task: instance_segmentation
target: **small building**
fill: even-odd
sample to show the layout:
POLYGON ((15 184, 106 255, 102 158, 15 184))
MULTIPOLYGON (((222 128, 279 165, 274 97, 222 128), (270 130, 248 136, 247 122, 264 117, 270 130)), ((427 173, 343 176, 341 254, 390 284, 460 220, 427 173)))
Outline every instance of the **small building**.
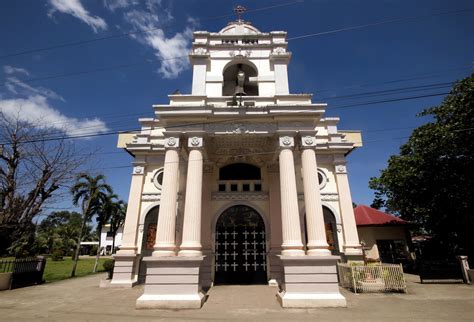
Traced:
POLYGON ((100 244, 101 246, 104 250, 103 254, 112 254, 113 252, 113 248, 117 248, 121 246, 122 242, 123 232, 123 226, 119 226, 117 233, 113 237, 113 233, 114 232, 110 231, 110 225, 108 224, 102 227, 100 239, 100 244), (115 236, 115 241, 114 243, 114 238, 115 236))
POLYGON ((408 222, 392 215, 364 205, 359 205, 354 210, 359 239, 365 244, 366 256, 369 261, 379 261, 385 263, 397 263, 406 264, 412 259, 410 251, 411 241, 408 222))

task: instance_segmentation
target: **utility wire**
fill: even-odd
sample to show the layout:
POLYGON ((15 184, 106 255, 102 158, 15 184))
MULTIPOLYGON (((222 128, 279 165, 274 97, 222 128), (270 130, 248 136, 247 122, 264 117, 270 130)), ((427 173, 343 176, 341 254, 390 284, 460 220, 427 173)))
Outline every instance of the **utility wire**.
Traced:
POLYGON ((353 26, 315 33, 302 35, 293 37, 286 39, 289 41, 297 40, 306 38, 319 36, 347 31, 349 31, 371 27, 387 24, 395 23, 412 20, 425 19, 431 17, 445 15, 453 14, 457 14, 474 11, 474 8, 466 8, 464 9, 447 11, 434 13, 426 15, 413 16, 394 18, 382 21, 366 24, 353 26))
MULTIPOLYGON (((82 40, 78 41, 68 42, 56 45, 48 46, 40 48, 33 49, 21 51, 16 52, 0 56, 0 59, 8 58, 13 57, 41 52, 69 47, 81 46, 82 45, 94 43, 106 40, 115 39, 138 34, 142 34, 159 30, 165 27, 169 27, 174 26, 179 24, 177 22, 172 24, 166 24, 162 26, 154 28, 143 30, 137 30, 114 34, 106 36, 82 40)), ((299 0, 295 1, 269 6, 252 9, 246 11, 246 13, 250 13, 288 6, 301 3, 305 1, 299 0)), ((211 17, 204 18, 199 20, 204 22, 209 21, 217 20, 228 17, 234 16, 233 12, 232 14, 227 14, 211 17)))
MULTIPOLYGON (((73 136, 69 136, 63 135, 58 137, 54 137, 37 139, 27 140, 18 142, 22 144, 27 143, 42 142, 60 140, 66 140, 82 138, 87 138, 103 136, 112 135, 123 133, 136 133, 141 132, 141 129, 129 129, 125 130, 116 130, 102 133, 88 134, 84 134, 73 136)), ((440 96, 449 94, 447 91, 442 93, 434 93, 432 94, 407 97, 392 99, 366 102, 348 105, 337 106, 333 107, 327 107, 327 109, 339 109, 357 107, 362 107, 368 105, 370 105, 386 103, 424 98, 431 97, 440 96)), ((204 122, 180 124, 165 127, 168 129, 177 127, 198 125, 202 125, 227 122, 237 121, 242 119, 242 117, 235 117, 216 121, 208 121, 204 122)), ((294 115, 296 113, 283 113, 274 116, 294 115)), ((0 145, 8 145, 12 144, 12 142, 2 142, 0 145)), ((247 117, 246 119, 261 118, 261 114, 260 116, 251 117, 247 117)))

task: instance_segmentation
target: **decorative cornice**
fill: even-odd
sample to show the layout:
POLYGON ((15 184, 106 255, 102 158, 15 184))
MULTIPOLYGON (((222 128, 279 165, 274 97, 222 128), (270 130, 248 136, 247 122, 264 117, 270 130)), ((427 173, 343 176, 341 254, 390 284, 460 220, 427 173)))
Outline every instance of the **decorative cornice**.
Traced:
MULTIPOLYGON (((339 194, 337 193, 321 193, 321 200, 324 201, 338 201, 339 199, 339 194)), ((304 200, 304 194, 302 193, 298 193, 298 200, 304 200)))

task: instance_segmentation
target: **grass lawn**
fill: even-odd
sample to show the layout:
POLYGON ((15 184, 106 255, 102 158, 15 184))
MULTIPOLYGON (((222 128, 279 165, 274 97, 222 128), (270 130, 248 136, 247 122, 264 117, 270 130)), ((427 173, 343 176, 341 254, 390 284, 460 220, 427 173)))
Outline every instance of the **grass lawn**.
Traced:
MULTIPOLYGON (((70 278, 73 262, 70 257, 66 257, 61 261, 53 261, 48 257, 43 277, 43 278, 47 283, 65 279, 70 278)), ((90 258, 80 258, 77 265, 76 272, 76 277, 92 274, 93 269, 95 261, 95 256, 90 258)), ((98 272, 105 272, 102 265, 106 259, 104 258, 99 259, 98 272)))

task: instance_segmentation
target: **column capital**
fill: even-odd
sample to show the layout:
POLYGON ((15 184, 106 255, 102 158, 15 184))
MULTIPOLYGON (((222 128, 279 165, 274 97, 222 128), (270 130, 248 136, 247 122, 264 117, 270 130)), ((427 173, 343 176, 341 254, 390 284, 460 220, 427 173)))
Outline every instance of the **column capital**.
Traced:
POLYGON ((167 136, 166 138, 165 136, 165 141, 164 145, 165 149, 178 149, 180 145, 180 138, 177 136, 167 136))
POLYGON ((279 145, 280 149, 293 149, 295 145, 294 136, 286 134, 280 134, 279 137, 279 145))
POLYGON ((336 174, 345 174, 347 173, 347 169, 345 164, 336 164, 335 166, 335 170, 336 174))
POLYGON ((144 173, 145 167, 142 165, 134 165, 133 168, 132 175, 143 175, 144 173))
POLYGON ((303 149, 313 149, 313 151, 316 147, 316 139, 314 135, 302 135, 300 138, 300 147, 303 149))
POLYGON ((202 135, 189 135, 187 139, 188 144, 188 148, 193 149, 202 149, 204 146, 204 141, 202 135))

